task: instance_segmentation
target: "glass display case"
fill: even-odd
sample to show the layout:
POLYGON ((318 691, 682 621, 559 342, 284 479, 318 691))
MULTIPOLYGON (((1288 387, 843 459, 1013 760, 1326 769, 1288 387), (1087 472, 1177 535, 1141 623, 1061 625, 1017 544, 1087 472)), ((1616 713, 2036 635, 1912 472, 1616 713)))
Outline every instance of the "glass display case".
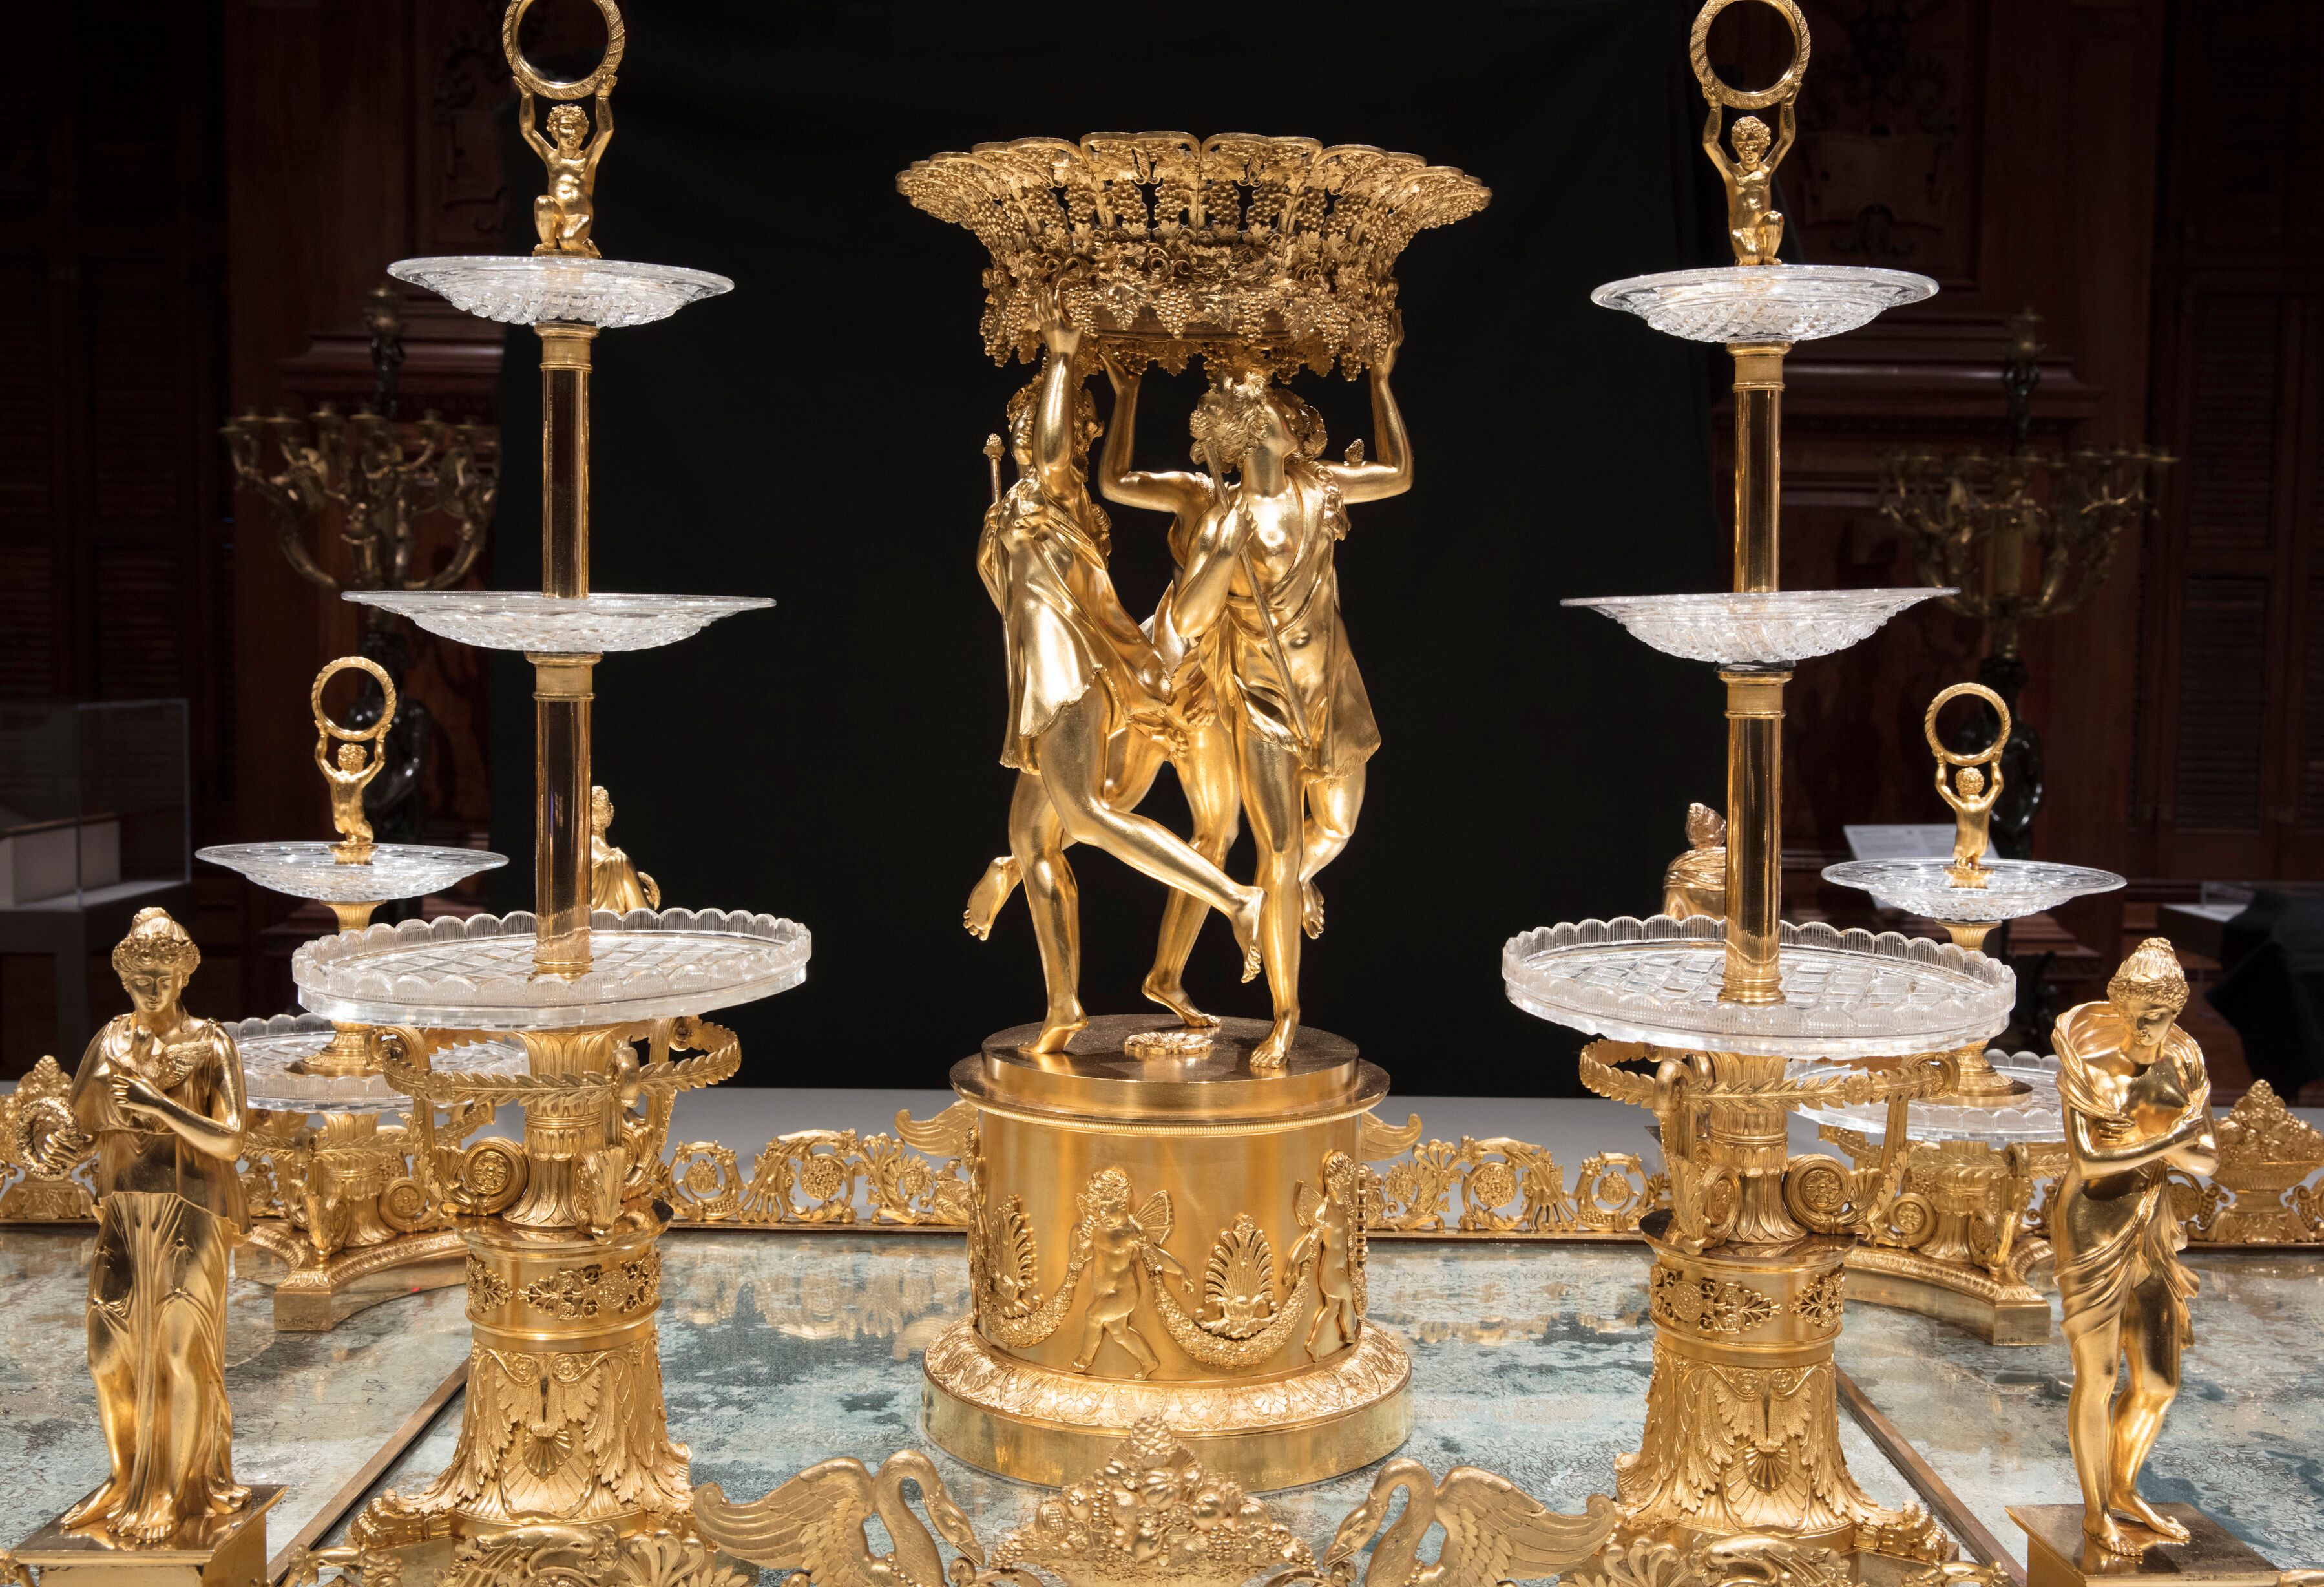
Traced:
POLYGON ((87 978, 88 957, 122 936, 137 909, 151 904, 180 910, 189 895, 190 823, 188 705, 182 697, 129 701, 0 704, 0 952, 53 957, 56 1017, 55 1054, 69 1068, 90 1031, 87 978))

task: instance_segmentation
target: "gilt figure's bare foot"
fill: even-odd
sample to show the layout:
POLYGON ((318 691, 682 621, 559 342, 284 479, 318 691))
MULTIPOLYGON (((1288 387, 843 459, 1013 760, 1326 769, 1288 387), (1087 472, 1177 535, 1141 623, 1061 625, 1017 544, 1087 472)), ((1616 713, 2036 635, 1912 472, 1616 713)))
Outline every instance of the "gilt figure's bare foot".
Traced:
POLYGON ((1318 939, 1323 934, 1325 919, 1323 898, 1313 878, 1303 881, 1303 927, 1309 939, 1318 939))
POLYGON ((1195 1007, 1187 997, 1180 982, 1175 978, 1166 978, 1159 970, 1148 973, 1140 989, 1146 998, 1169 1010, 1180 1019, 1186 1029, 1198 1030, 1216 1029, 1221 1020, 1195 1007))
POLYGON ((2189 1530, 2181 1524, 2160 1512, 2134 1490, 2126 1492, 2118 1490, 2111 1497, 2109 1507, 2114 1513, 2126 1518, 2172 1542, 2183 1543, 2190 1540, 2189 1530))
POLYGON ((1017 884, 1017 871, 1013 858, 1005 856, 993 860, 973 889, 964 913, 964 927, 980 940, 987 939, 996 917, 1017 884))
POLYGON ((111 1527, 112 1534, 122 1541, 139 1544, 158 1544, 169 1540, 177 1529, 177 1516, 166 1501, 143 1507, 126 1520, 111 1527))
POLYGON ((1053 1056, 1065 1054, 1073 1037, 1086 1027, 1087 1019, 1077 1007, 1068 1014, 1051 1014, 1046 1020, 1040 1032, 1026 1049, 1031 1052, 1053 1056))
POLYGON ((1259 928, 1266 897, 1261 890, 1253 888, 1246 890, 1242 903, 1230 918, 1234 937, 1245 955, 1240 981, 1248 983, 1257 978, 1264 968, 1259 939, 1259 928))
POLYGON ((2110 1516, 2102 1518, 2095 1526, 2086 1519, 2084 1527, 2086 1545, 2102 1554, 2119 1558, 2135 1558, 2144 1552, 2142 1547, 2127 1539, 2110 1516))
POLYGON ((118 1501, 115 1483, 109 1478, 99 1489, 82 1502, 67 1510, 61 1519, 66 1527, 76 1526, 107 1513, 118 1501))
POLYGON ((1296 1034, 1298 1023, 1296 1015, 1277 1018, 1267 1036, 1251 1050, 1248 1066, 1256 1071, 1276 1071, 1285 1067, 1289 1048, 1296 1034))

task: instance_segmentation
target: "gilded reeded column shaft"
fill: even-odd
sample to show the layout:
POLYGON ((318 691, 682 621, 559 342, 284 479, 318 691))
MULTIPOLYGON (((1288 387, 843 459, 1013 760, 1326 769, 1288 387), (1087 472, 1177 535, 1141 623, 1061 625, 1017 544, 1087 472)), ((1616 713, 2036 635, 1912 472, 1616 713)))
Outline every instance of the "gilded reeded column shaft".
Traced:
MULTIPOLYGON (((610 1149, 621 1140, 611 1091, 580 1087, 568 1092, 547 1092, 524 1103, 524 1144, 529 1170, 523 1193, 502 1216, 510 1224, 538 1229, 569 1230, 578 1226, 600 1234, 613 1221, 628 1162, 609 1163, 610 1149)), ((602 1075, 610 1072, 621 1036, 615 1028, 521 1033, 530 1072, 537 1076, 602 1075)))
POLYGON ((536 674, 536 973, 573 976, 586 973, 590 964, 589 918, 591 900, 590 829, 591 731, 595 654, 528 654, 536 674))
POLYGON ((1779 918, 1781 898, 1781 757, 1782 692, 1791 675, 1788 669, 1722 671, 1720 675, 1727 689, 1726 713, 1729 725, 1726 957, 1720 997, 1726 1001, 1757 1004, 1780 1002, 1779 918))

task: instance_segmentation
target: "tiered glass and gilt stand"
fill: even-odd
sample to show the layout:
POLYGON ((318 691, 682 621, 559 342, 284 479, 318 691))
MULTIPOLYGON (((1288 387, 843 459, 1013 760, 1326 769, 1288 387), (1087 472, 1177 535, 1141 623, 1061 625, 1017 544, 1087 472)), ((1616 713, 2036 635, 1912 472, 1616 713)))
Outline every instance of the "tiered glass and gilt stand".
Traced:
MULTIPOLYGON (((2054 1061, 1991 1049, 1978 1056, 1975 1073, 2009 1089, 2004 1095, 1951 1093, 1911 1104, 1899 1190, 1866 1241, 1847 1253, 1848 1297, 1919 1312, 1955 1324, 1997 1344, 2040 1343, 2051 1337, 2051 1303, 2034 1281, 2051 1254, 2039 1204, 2043 1187, 2065 1170, 2065 1154, 2054 1061)), ((1812 1113, 1822 1140, 1837 1146, 1862 1169, 1886 1154, 1887 1110, 1840 1103, 1812 1113)))
POLYGON ((771 916, 679 909, 591 912, 591 715, 595 668, 604 653, 666 644, 757 600, 594 595, 589 586, 588 453, 591 346, 602 328, 648 323, 732 284, 699 272, 602 260, 589 239, 595 167, 613 126, 607 98, 624 42, 619 14, 604 0, 609 47, 595 71, 577 83, 543 79, 517 49, 518 0, 503 26, 528 137, 551 168, 551 192, 536 208, 543 245, 534 256, 407 260, 391 269, 475 314, 536 329, 541 347, 543 390, 543 585, 539 595, 479 592, 351 592, 452 640, 524 653, 534 669, 536 719, 535 910, 370 927, 306 946, 293 961, 302 1001, 318 1014, 379 1028, 387 1084, 411 1098, 415 1173, 427 1197, 453 1218, 463 1244, 474 1346, 460 1436, 449 1465, 417 1494, 383 1496, 364 1510, 335 1559, 369 1579, 428 1558, 482 1573, 541 1522, 609 1562, 649 1535, 691 1550, 688 1458, 666 1428, 655 1322, 659 1298, 657 1241, 669 1217, 661 1154, 676 1092, 727 1078, 740 1059, 735 1037, 700 1016, 798 985, 811 947, 804 928, 771 916), (522 1074, 481 1074, 445 1060, 481 1034, 521 1047, 522 1074), (522 1139, 466 1140, 505 1103, 523 1110, 522 1139), (555 99, 545 138, 533 124, 534 102, 555 99))
MULTIPOLYGON (((1883 1224, 1849 1255, 1849 1296, 1918 1310, 1971 1329, 1995 1343, 2036 1343, 2050 1337, 2050 1303, 2027 1279, 2051 1250, 2028 1216, 2041 1183, 2064 1171, 2065 1149, 2053 1067, 2027 1054, 1997 1066, 1982 1052, 1963 1055, 1957 1084, 1946 1094, 1913 1106, 1903 1187, 1883 1224)), ((1826 868, 1824 879, 1868 892, 1883 906, 1939 923, 1957 946, 1976 951, 1996 926, 2125 884, 2119 875, 2086 867, 1993 857, 1987 853, 1991 817, 2003 792, 2003 757, 2011 734, 2010 712, 1998 695, 1978 684, 1960 684, 1939 692, 1924 715, 1924 734, 1937 763, 1937 788, 1958 819, 1954 858, 1853 861, 1826 868), (1937 734, 1938 712, 1950 700, 1964 694, 1982 699, 1998 716, 1992 744, 1975 754, 1948 749, 1937 734)), ((1823 1113, 1819 1132, 1862 1163, 1885 1147, 1886 1121, 1867 1109, 1842 1107, 1823 1113)))
POLYGON ((1959 1050, 1978 1047, 2006 1023, 2014 981, 2007 968, 1955 946, 1779 921, 1782 693, 1798 662, 1853 645, 1930 590, 1782 591, 1778 586, 1779 423, 1784 358, 1796 341, 1840 334, 1935 290, 1926 278, 1878 269, 1789 266, 1775 262, 1782 219, 1768 208, 1772 168, 1788 144, 1808 39, 1796 5, 1772 0, 1794 33, 1794 60, 1772 88, 1743 94, 1720 82, 1707 62, 1707 30, 1729 0, 1710 0, 1693 27, 1692 62, 1711 109, 1704 145, 1727 181, 1737 266, 1637 278, 1600 288, 1595 301, 1638 314, 1663 333, 1727 345, 1735 366, 1735 555, 1730 593, 1589 601, 1658 650, 1715 664, 1726 687, 1728 729, 1726 918, 1590 920, 1531 931, 1510 941, 1502 959, 1508 995, 1526 1010, 1600 1038, 1582 1056, 1582 1078, 1600 1093, 1655 1111, 1671 1180, 1672 1208, 1646 1219, 1655 1355, 1640 1448, 1617 1462, 1618 1498, 1633 1535, 1769 1533, 1858 1552, 1938 1558, 1946 1542, 1926 1516, 1877 1507, 1849 1476, 1840 1444, 1833 1349, 1841 1324, 1845 1257, 1895 1198, 1907 1104, 1950 1086, 1959 1050), (1792 1108, 1844 1101, 1885 1105, 1891 1121, 1885 1153, 1868 1168, 1788 1154, 1787 1117, 1792 1108), (1780 135, 1751 115, 1732 125, 1732 157, 1720 144, 1727 110, 1780 109, 1780 135), (1794 1059, 1849 1065, 1829 1079, 1792 1074, 1794 1059), (1872 1059, 1904 1060, 1885 1072, 1859 1067, 1872 1059))
MULTIPOLYGON (((412 1175, 410 1131, 393 1120, 408 1104, 382 1077, 384 1050, 370 1026, 307 1017, 248 1020, 234 1027, 253 1113, 246 1140, 244 1180, 254 1220, 247 1241, 235 1249, 237 1269, 273 1289, 274 1326, 282 1331, 327 1331, 350 1314, 398 1295, 458 1282, 462 1276, 460 1241, 412 1175)), ((316 678, 310 702, 318 730, 317 764, 329 787, 340 841, 237 844, 204 848, 198 857, 239 872, 270 891, 329 904, 344 929, 362 929, 378 904, 437 893, 469 876, 505 864, 503 855, 475 850, 373 843, 361 805, 364 790, 381 767, 380 747, 395 718, 396 689, 382 668, 361 657, 329 663, 316 678), (340 726, 323 709, 323 688, 334 675, 354 668, 368 673, 385 696, 377 719, 360 730, 340 726)), ((458 1047, 456 1062, 489 1072, 521 1067, 521 1051, 509 1043, 477 1041, 458 1047)))
POLYGON ((1028 1054, 1037 1026, 1001 1031, 951 1073, 964 1103, 915 1136, 963 1156, 970 1167, 972 1313, 926 1351, 925 1424, 932 1440, 969 1462, 1019 1479, 1056 1485, 1100 1462, 1128 1428, 1157 1416, 1213 1470, 1259 1490, 1286 1487, 1362 1466, 1392 1452, 1410 1434, 1409 1359, 1395 1334, 1364 1319, 1363 1160, 1394 1152, 1369 1112, 1388 1092, 1388 1077, 1340 1037, 1304 1029, 1280 1070, 1255 1073, 1249 1058, 1267 1023, 1231 1018, 1185 1057, 1124 1056, 1122 1041, 1160 1022, 1120 1015, 1093 1020, 1063 1060, 1028 1054))
POLYGON ((1514 938, 1503 955, 1508 995, 1528 1011, 1603 1038, 1584 1051, 1581 1075, 1592 1091, 1656 1112, 1674 1204, 1640 1226, 1656 1258, 1650 1283, 1655 1358, 1641 1448, 1618 1462, 1618 1495, 1631 1527, 1642 1531, 1771 1532, 1841 1549, 1917 1553, 1934 1537, 1924 1517, 1881 1509, 1854 1484, 1840 1448, 1832 1352, 1841 1326, 1845 1258, 1858 1241, 1887 1216, 1897 1194, 1905 1106, 1951 1084, 1955 1053, 2005 1022, 2013 983, 2006 968, 1957 949, 1899 937, 1781 924, 1774 937, 1781 1001, 1745 1004, 1722 996, 1733 959, 1720 920, 1658 918, 1558 925, 1514 938), (1793 1159, 1786 1142, 1789 1111, 1846 1102, 1884 1108, 1889 1149, 1859 1168, 1821 1155, 1793 1159), (1847 1062, 1840 1075, 1794 1074, 1800 1057, 1847 1062), (1859 1066, 1863 1059, 1904 1054, 1912 1061, 1884 1071, 1859 1066))

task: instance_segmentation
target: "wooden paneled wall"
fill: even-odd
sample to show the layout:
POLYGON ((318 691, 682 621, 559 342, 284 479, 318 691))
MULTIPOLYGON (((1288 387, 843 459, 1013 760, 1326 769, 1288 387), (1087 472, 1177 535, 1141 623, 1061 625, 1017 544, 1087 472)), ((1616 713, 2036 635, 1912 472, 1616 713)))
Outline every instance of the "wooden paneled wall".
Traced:
MULTIPOLYGON (((198 825, 212 826, 236 798, 236 723, 229 685, 233 542, 213 436, 219 409, 224 175, 217 135, 219 35, 208 8, 138 0, 118 6, 32 6, 11 17, 14 65, 0 82, 0 700, 189 698, 191 793, 198 825)), ((18 1072, 55 1044, 55 982, 47 956, 0 955, 0 1075, 18 1072)), ((237 916, 230 890, 204 889, 189 922, 214 961, 205 986, 233 992, 239 973, 237 916)), ((98 990, 120 996, 100 962, 98 990)))
MULTIPOLYGON (((359 305, 389 261, 415 254, 499 249, 503 213, 495 116, 506 94, 496 0, 227 0, 218 5, 124 0, 116 5, 25 6, 14 36, 18 63, 0 88, 0 699, 189 697, 196 844, 318 833, 327 819, 320 788, 309 779, 306 681, 325 658, 354 648, 355 611, 300 582, 282 559, 263 504, 235 494, 217 429, 227 413, 361 401, 372 385, 359 305)), ((289 908, 228 874, 198 865, 194 929, 206 958, 193 997, 209 1013, 265 1012, 283 995, 258 950, 261 930, 289 908)), ((403 410, 489 419, 497 387, 500 335, 429 302, 410 305, 403 410)), ((488 809, 480 667, 422 644, 410 683, 438 718, 438 817, 481 827, 488 809)), ((0 1076, 20 1072, 54 1043, 55 1012, 46 960, 0 955, 0 1076)), ((88 983, 100 1015, 118 991, 99 962, 88 983)))
MULTIPOLYGON (((2035 404, 2037 433, 2061 443, 2159 443, 2181 457, 2154 528, 2083 610, 2028 631, 2026 712, 2048 740, 2049 774, 2035 852, 2157 879, 2324 874, 2324 130, 2310 62, 2324 46, 2324 13, 2304 0, 1805 0, 1817 47, 1784 202, 1807 259, 1923 270, 1944 285, 1938 300, 1793 356, 1787 405, 1784 577, 1791 587, 1914 583, 1909 553, 1878 515, 1877 454, 1887 446, 2001 444, 2004 320, 2032 307, 2051 345, 2035 404)), ((26 69, 0 82, 0 697, 189 696, 200 842, 318 831, 325 807, 306 779, 305 678, 355 639, 355 614, 292 575, 258 503, 235 500, 216 429, 226 413, 359 399, 370 383, 358 306, 395 257, 504 247, 498 0, 225 0, 217 7, 134 0, 118 5, 32 7, 21 25, 26 69)), ((1794 690, 1786 835, 1800 892, 1842 844, 1844 821, 1937 819, 1919 743, 1920 706, 1939 686, 1973 675, 1981 638, 1969 623, 1930 610, 1899 622, 1843 662, 1809 663, 1794 690)), ((497 332, 410 298, 405 406, 489 419, 500 361, 497 332)), ((481 676, 473 659, 422 646, 412 690, 438 711, 445 757, 434 803, 446 822, 481 824, 487 807, 481 676)), ((201 892, 214 1000, 263 1006, 254 944, 279 910, 219 876, 201 892)), ((2119 936, 2121 900, 2083 904, 2067 923, 2093 946, 2119 936)), ((0 982, 5 1068, 23 1064, 14 970, 0 982)))
MULTIPOLYGON (((2047 348, 2034 404, 2036 437, 2053 444, 2129 445, 2146 439, 2156 167, 2161 157, 2167 0, 1806 0, 1816 47, 1787 201, 1808 261, 1903 267, 1936 277, 1941 295, 1846 337, 1804 345, 1793 356, 1786 400, 1784 581, 1794 587, 1915 584, 1910 549, 1879 515, 1878 455, 1905 443, 1948 450, 2006 447, 2001 371, 2008 315, 2029 307, 2042 315, 2047 348)), ((1845 660, 1805 663, 1796 688, 1785 826, 1795 898, 1814 892, 1813 871, 1845 853, 1843 823, 1948 819, 1930 787, 1921 711, 1938 687, 1974 677, 1983 639, 1976 623, 1928 606, 1897 621, 1845 660)), ((2034 832, 2037 856, 2129 869, 2130 713, 2138 685, 2140 549, 2126 545, 2107 582, 2081 611, 2027 629, 2025 713, 2047 740, 2048 789, 2034 832)), ((2119 933, 2119 902, 2100 900, 2069 916, 2082 940, 2105 945, 2119 933)))
POLYGON ((2230 0, 2175 9, 2170 63, 2172 118, 2162 180, 2153 419, 2156 438, 2185 458, 2150 552, 2133 837, 2134 863, 2154 875, 2219 878, 2324 878, 2324 101, 2311 63, 2324 45, 2324 12, 2301 0, 2230 0))

